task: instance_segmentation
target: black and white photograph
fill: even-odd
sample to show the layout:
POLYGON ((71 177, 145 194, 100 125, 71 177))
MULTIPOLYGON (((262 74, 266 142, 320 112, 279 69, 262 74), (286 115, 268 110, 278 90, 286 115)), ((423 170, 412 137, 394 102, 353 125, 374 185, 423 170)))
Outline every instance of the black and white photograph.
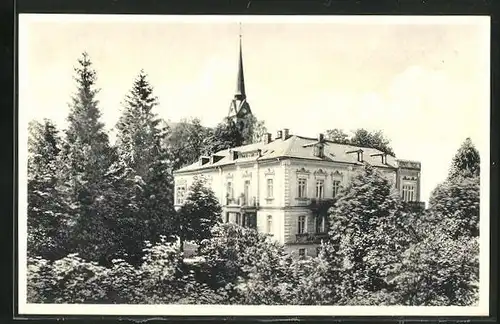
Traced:
POLYGON ((19 263, 18 301, 20 314, 165 315, 365 316, 370 315, 489 315, 490 20, 487 16, 221 16, 46 14, 20 14, 19 19, 19 169, 18 229, 19 263))

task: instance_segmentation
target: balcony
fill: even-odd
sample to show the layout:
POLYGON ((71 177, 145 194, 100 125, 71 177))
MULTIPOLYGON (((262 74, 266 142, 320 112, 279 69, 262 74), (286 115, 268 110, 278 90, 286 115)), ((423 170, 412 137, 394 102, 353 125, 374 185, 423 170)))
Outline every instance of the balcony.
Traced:
POLYGON ((310 201, 309 207, 314 211, 318 212, 319 213, 327 213, 329 208, 333 206, 335 202, 335 198, 312 198, 310 201))
POLYGON ((328 234, 326 233, 303 233, 301 234, 296 234, 296 238, 294 243, 297 244, 320 244, 322 240, 323 241, 327 240, 328 238, 328 234))
POLYGON ((256 209, 260 206, 258 202, 257 197, 253 196, 254 197, 245 197, 244 195, 240 195, 242 196, 234 198, 228 197, 226 197, 226 207, 231 207, 239 209, 256 209))

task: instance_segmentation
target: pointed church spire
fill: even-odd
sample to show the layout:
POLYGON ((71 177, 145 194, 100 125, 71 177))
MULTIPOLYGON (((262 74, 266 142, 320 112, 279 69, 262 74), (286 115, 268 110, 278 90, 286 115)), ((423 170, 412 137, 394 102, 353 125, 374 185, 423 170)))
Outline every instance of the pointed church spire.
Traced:
POLYGON ((245 87, 244 78, 243 68, 242 49, 242 40, 241 27, 241 23, 240 23, 239 44, 239 62, 237 80, 237 86, 235 95, 235 99, 243 100, 246 99, 245 87))

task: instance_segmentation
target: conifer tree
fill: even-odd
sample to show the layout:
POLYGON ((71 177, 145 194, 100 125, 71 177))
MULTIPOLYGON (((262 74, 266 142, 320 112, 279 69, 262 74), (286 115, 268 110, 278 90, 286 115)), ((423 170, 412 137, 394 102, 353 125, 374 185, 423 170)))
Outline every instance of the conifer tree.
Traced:
POLYGON ((449 173, 449 178, 455 178, 459 176, 464 176, 468 177, 479 176, 480 168, 480 158, 479 153, 472 142, 470 138, 467 138, 462 144, 453 159, 452 162, 449 173))
POLYGON ((86 52, 78 60, 78 65, 75 69, 75 80, 77 84, 77 90, 72 98, 71 109, 68 118, 68 124, 59 167, 60 188, 61 196, 65 198, 67 205, 71 207, 67 212, 72 215, 71 226, 71 250, 81 254, 85 259, 96 260, 101 258, 104 247, 109 245, 107 241, 110 237, 107 232, 106 217, 96 205, 102 203, 102 190, 105 185, 105 176, 114 156, 109 144, 108 137, 104 129, 104 125, 100 120, 101 114, 96 97, 98 90, 96 86, 96 73, 92 66, 92 62, 86 52))
POLYGON ((181 248, 183 248, 183 242, 187 240, 199 243, 203 240, 211 237, 211 232, 213 227, 221 222, 221 207, 213 191, 209 188, 205 186, 205 180, 202 178, 196 178, 194 182, 190 187, 186 198, 178 213, 176 229, 181 242, 181 248))
POLYGON ((156 115, 152 109, 158 105, 158 101, 153 92, 153 88, 147 79, 147 75, 142 69, 133 84, 123 103, 123 112, 116 126, 117 134, 116 146, 117 156, 117 161, 113 166, 113 176, 115 180, 115 210, 121 210, 120 214, 114 221, 116 244, 125 256, 121 256, 133 263, 140 262, 144 241, 157 242, 161 235, 169 236, 172 232, 172 226, 175 215, 173 207, 173 181, 171 155, 165 146, 165 133, 160 124, 161 120, 156 115))
POLYGON ((28 154, 28 255, 33 256, 41 256, 48 259, 52 259, 64 256, 65 232, 65 223, 68 217, 64 213, 64 207, 61 202, 57 188, 57 179, 56 174, 58 157, 60 150, 60 140, 57 128, 52 121, 46 119, 41 123, 33 120, 29 125, 28 154))

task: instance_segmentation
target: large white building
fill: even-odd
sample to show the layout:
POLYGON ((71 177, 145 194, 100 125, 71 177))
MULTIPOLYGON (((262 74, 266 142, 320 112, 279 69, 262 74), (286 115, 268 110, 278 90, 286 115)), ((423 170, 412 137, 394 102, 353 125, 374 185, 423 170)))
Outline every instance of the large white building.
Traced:
MULTIPOLYGON (((261 142, 221 151, 209 156, 200 157, 198 162, 180 169, 174 172, 175 186, 175 204, 181 205, 188 189, 196 177, 203 176, 219 200, 223 208, 223 221, 255 228, 259 231, 272 234, 274 238, 291 250, 297 250, 300 255, 316 255, 318 245, 327 232, 326 211, 323 203, 332 200, 353 175, 355 170, 368 163, 386 175, 402 195, 403 200, 418 203, 420 199, 420 176, 421 166, 419 162, 399 160, 376 149, 334 143, 324 138, 323 134, 319 134, 316 139, 292 134, 287 128, 277 132, 273 139, 270 134, 266 134, 261 142)), ((240 41, 240 51, 237 90, 230 107, 230 116, 240 120, 251 113, 245 92, 240 41)))

